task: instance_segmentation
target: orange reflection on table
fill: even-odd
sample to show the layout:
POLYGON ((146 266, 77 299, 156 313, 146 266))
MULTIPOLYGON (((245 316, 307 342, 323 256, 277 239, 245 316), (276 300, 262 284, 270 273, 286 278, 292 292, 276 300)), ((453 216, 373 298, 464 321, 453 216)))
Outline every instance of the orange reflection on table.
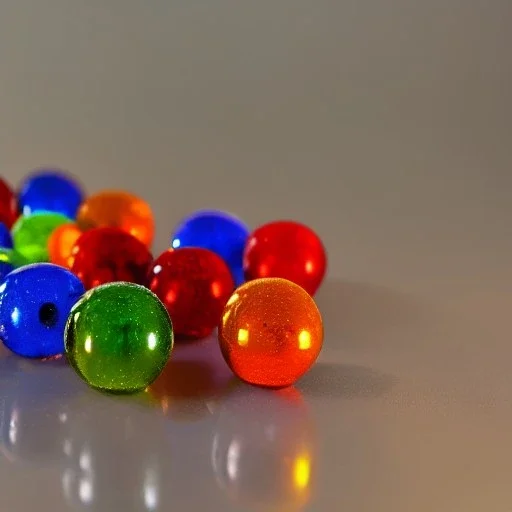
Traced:
POLYGON ((164 414, 177 421, 195 421, 211 413, 220 399, 228 390, 233 377, 223 359, 216 339, 212 336, 203 340, 191 342, 177 342, 172 355, 165 368, 156 380, 149 386, 147 390, 152 399, 158 402, 164 414))
POLYGON ((240 384, 225 400, 218 412, 218 420, 212 446, 212 464, 217 481, 230 500, 247 510, 274 512, 296 512, 301 510, 310 502, 314 488, 316 449, 316 431, 313 418, 299 391, 294 388, 276 391, 253 388, 240 384))

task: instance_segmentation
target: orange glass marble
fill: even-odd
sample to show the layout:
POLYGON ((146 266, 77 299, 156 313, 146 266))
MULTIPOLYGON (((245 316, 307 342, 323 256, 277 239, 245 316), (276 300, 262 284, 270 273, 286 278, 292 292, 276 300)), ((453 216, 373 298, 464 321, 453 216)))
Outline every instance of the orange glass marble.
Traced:
POLYGON ((117 227, 137 238, 150 248, 154 235, 154 220, 153 213, 148 203, 136 196, 125 191, 113 190, 106 190, 90 196, 80 207, 77 216, 77 223, 82 232, 97 227, 117 227))
POLYGON ((71 251, 75 243, 81 235, 82 232, 75 223, 68 223, 60 226, 53 231, 48 241, 48 246, 49 260, 50 262, 66 268, 70 268, 71 260, 70 261, 71 251))
POLYGON ((323 324, 321 315, 313 299, 304 289, 292 282, 281 278, 260 278, 248 282, 238 288, 229 299, 225 307, 218 332, 221 351, 229 367, 242 380, 251 384, 266 387, 279 388, 291 385, 307 372, 319 355, 323 342, 323 324))

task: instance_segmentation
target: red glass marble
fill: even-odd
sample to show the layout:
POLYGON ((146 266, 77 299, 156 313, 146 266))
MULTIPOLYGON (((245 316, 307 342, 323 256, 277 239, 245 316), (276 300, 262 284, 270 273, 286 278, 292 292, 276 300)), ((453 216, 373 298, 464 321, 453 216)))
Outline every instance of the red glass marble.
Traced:
POLYGON ((221 257, 209 250, 201 248, 181 248, 176 250, 170 249, 161 254, 154 262, 149 273, 149 287, 162 301, 170 314, 174 329, 175 335, 187 338, 202 338, 208 336, 219 323, 223 309, 234 288, 234 282, 228 267, 221 257))
POLYGON ((308 227, 295 221, 274 221, 258 228, 249 236, 244 253, 244 270, 246 280, 268 277, 278 277, 290 280, 305 289, 310 295, 314 295, 323 280, 326 271, 327 261, 325 249, 318 235, 308 227))
POLYGON ((10 229, 19 215, 17 207, 17 202, 14 194, 12 190, 8 184, 0 177, 0 222, 4 223, 10 229))
POLYGON ((69 267, 82 281, 86 289, 90 289, 102 284, 117 281, 124 281, 143 285, 147 285, 147 274, 152 262, 152 256, 145 244, 120 228, 110 227, 93 228, 82 234, 73 246, 69 260, 69 267))

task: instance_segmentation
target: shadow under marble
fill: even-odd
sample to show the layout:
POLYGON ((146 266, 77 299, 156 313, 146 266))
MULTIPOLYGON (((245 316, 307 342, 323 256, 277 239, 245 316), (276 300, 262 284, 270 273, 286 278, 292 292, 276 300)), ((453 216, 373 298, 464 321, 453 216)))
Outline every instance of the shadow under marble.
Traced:
POLYGON ((330 348, 342 348, 365 351, 371 351, 383 349, 408 349, 413 344, 437 334, 437 326, 442 323, 442 311, 429 302, 418 297, 385 287, 363 283, 348 282, 337 280, 326 280, 315 299, 323 316, 326 339, 324 346, 328 343, 330 348))
POLYGON ((341 364, 321 362, 317 362, 303 378, 295 386, 302 392, 305 397, 320 397, 349 399, 376 398, 386 394, 397 381, 394 377, 363 366, 348 364, 341 364))

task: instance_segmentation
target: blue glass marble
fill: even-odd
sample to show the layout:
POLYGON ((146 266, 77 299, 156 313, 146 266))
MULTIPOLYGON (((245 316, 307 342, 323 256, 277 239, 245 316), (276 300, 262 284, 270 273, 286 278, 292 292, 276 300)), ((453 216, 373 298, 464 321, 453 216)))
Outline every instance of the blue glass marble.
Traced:
POLYGON ((230 269, 237 287, 244 282, 243 261, 243 254, 245 245, 250 232, 248 226, 235 216, 226 212, 211 210, 201 210, 183 219, 175 229, 171 239, 171 247, 176 249, 182 247, 198 247, 208 249, 222 257, 230 269))
POLYGON ((5 248, 12 249, 13 247, 13 243, 11 234, 9 229, 5 224, 0 222, 0 247, 5 248))
POLYGON ((49 263, 38 263, 24 266, 9 273, 0 286, 0 338, 8 349, 21 356, 33 358, 49 357, 64 353, 64 329, 71 308, 85 292, 84 286, 78 278, 65 268, 49 263))
POLYGON ((11 264, 0 260, 0 282, 2 282, 6 276, 8 274, 14 270, 15 269, 14 265, 11 264))
POLYGON ((71 219, 75 219, 78 209, 84 198, 84 192, 78 183, 68 174, 59 170, 46 169, 37 171, 26 178, 22 184, 18 196, 18 204, 21 211, 26 217, 34 212, 43 211, 62 214, 71 219))

